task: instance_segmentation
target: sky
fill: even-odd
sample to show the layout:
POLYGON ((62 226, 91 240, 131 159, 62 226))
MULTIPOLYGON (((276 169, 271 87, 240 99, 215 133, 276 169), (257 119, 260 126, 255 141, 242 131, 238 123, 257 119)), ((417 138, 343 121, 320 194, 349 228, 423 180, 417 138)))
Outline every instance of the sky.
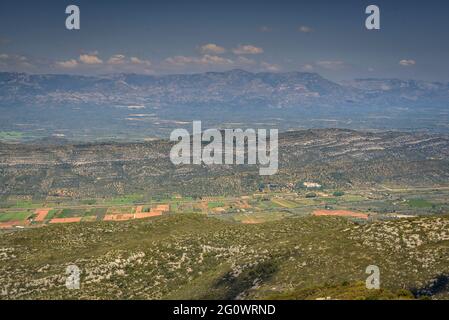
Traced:
POLYGON ((255 72, 289 72, 294 71, 315 72, 334 80, 361 78, 387 78, 420 79, 434 81, 449 81, 449 1, 443 0, 414 1, 410 0, 354 0, 266 1, 260 0, 190 1, 86 0, 39 0, 0 0, 0 71, 39 73, 96 74, 121 73, 165 74, 221 71, 239 68, 255 72), (380 8, 380 30, 365 29, 366 7, 373 4, 380 8), (66 7, 72 4, 80 8, 80 30, 66 30, 66 7))

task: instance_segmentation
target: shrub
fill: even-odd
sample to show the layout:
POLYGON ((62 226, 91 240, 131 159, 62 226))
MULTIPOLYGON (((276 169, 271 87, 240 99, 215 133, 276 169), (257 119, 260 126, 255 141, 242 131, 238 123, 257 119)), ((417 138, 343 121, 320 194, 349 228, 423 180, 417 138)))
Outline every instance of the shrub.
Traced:
POLYGON ((306 194, 305 197, 308 198, 315 198, 317 196, 316 193, 312 192, 310 192, 306 194))

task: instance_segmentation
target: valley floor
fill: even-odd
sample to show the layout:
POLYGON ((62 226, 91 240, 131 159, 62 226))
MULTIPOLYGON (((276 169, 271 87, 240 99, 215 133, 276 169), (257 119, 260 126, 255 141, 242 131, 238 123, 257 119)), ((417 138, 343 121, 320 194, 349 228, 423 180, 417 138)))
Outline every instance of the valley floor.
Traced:
POLYGON ((142 195, 130 195, 107 199, 89 199, 83 200, 69 199, 34 201, 14 196, 9 197, 7 201, 0 203, 0 229, 5 230, 39 227, 52 224, 90 222, 99 221, 123 221, 150 218, 157 216, 171 214, 199 213, 229 221, 235 221, 247 224, 261 223, 291 217, 313 215, 330 215, 345 216, 360 220, 371 221, 408 218, 424 215, 440 215, 449 214, 449 187, 443 186, 412 188, 381 186, 377 189, 355 190, 344 191, 318 188, 305 188, 294 192, 290 190, 286 191, 265 189, 253 194, 241 196, 228 196, 202 197, 198 199, 176 195, 166 199, 149 199, 142 195))

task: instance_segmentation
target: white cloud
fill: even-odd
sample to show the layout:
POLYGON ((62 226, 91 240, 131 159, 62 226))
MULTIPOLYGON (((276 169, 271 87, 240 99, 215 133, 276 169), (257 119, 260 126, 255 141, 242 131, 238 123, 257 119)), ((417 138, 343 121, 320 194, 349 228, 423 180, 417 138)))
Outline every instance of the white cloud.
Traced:
POLYGON ((222 47, 212 43, 210 43, 202 46, 201 47, 201 52, 207 54, 205 53, 218 54, 222 54, 226 52, 226 49, 222 47))
POLYGON ((303 26, 305 25, 301 26, 297 29, 301 32, 304 33, 309 33, 313 32, 313 29, 311 27, 307 26, 303 26))
POLYGON ((407 60, 408 59, 402 59, 404 60, 400 60, 399 63, 402 66, 411 66, 416 65, 416 61, 411 59, 407 60))
POLYGON ((152 63, 148 60, 141 59, 137 57, 130 57, 129 59, 124 55, 120 54, 116 54, 111 57, 107 62, 109 65, 120 66, 124 68, 131 68, 134 66, 141 66, 150 67, 152 63))
POLYGON ((150 69, 151 64, 152 63, 148 60, 141 59, 137 57, 128 57, 122 54, 117 54, 113 55, 103 64, 103 60, 95 54, 90 53, 81 55, 78 60, 72 59, 65 61, 60 61, 55 63, 55 66, 62 68, 68 69, 72 69, 81 66, 82 64, 89 65, 99 65, 104 64, 102 68, 95 70, 100 70, 103 72, 135 72, 154 73, 154 71, 150 69))
POLYGON ((84 55, 80 55, 79 60, 84 63, 87 64, 102 64, 103 62, 102 60, 98 58, 99 57, 95 54, 82 54, 84 55))
POLYGON ((211 65, 218 64, 222 65, 227 64, 232 64, 233 62, 232 60, 217 56, 211 55, 207 55, 207 54, 202 57, 201 58, 199 61, 200 64, 213 64, 211 65))
POLYGON ((148 60, 143 60, 136 57, 131 57, 130 59, 131 63, 135 64, 140 65, 150 66, 151 64, 152 63, 148 60))
POLYGON ((271 64, 266 62, 261 62, 261 65, 264 70, 272 72, 276 72, 280 71, 280 66, 275 64, 271 64))
POLYGON ((237 55, 244 54, 260 54, 264 52, 264 51, 262 48, 251 45, 241 45, 234 49, 233 48, 233 53, 237 55))
POLYGON ((73 59, 65 61, 57 62, 56 61, 56 65, 63 68, 74 68, 78 66, 78 64, 77 60, 73 59))
POLYGON ((320 61, 316 62, 316 65, 325 69, 333 70, 337 70, 343 68, 345 64, 343 61, 335 60, 337 61, 325 60, 324 61, 320 61))
POLYGON ((256 61, 243 56, 239 56, 237 60, 237 63, 247 65, 252 65, 256 64, 256 61))
POLYGON ((314 70, 314 66, 310 64, 306 64, 302 66, 301 69, 301 70, 309 72, 314 70))
POLYGON ((165 58, 165 62, 169 64, 178 66, 182 66, 190 64, 211 65, 226 65, 233 64, 233 61, 219 56, 206 54, 201 57, 192 57, 180 56, 170 57, 166 59, 165 58))
POLYGON ((194 58, 192 57, 180 56, 176 56, 174 57, 170 57, 165 59, 165 62, 172 65, 176 65, 180 66, 192 63, 194 63, 194 58))
POLYGON ((120 64, 124 64, 125 62, 125 56, 121 54, 115 54, 117 55, 113 55, 108 61, 108 64, 118 65, 120 64))
POLYGON ((115 54, 107 58, 98 55, 97 52, 82 53, 78 58, 71 57, 52 60, 48 59, 40 59, 14 54, 8 54, 0 52, 0 65, 2 70, 9 71, 28 72, 32 71, 37 73, 40 72, 45 73, 49 70, 53 71, 58 70, 63 70, 69 72, 101 73, 103 74, 120 72, 127 73, 137 73, 154 74, 155 72, 151 67, 152 65, 150 61, 137 57, 129 57, 122 54, 115 54))
POLYGON ((23 68, 27 69, 29 68, 33 68, 34 66, 29 60, 27 57, 20 55, 13 54, 13 55, 2 54, 2 60, 6 61, 6 64, 10 67, 16 67, 20 69, 23 68))

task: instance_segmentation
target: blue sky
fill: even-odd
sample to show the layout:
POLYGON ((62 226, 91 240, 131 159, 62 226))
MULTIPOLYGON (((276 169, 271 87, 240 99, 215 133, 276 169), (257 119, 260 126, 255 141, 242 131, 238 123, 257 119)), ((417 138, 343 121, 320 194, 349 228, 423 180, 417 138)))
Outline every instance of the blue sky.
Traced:
POLYGON ((100 74, 118 72, 130 72, 155 74, 203 72, 241 68, 252 71, 305 71, 316 72, 335 80, 363 77, 408 78, 442 81, 449 81, 449 2, 444 0, 417 1, 351 0, 329 1, 263 1, 241 0, 213 1, 139 1, 135 0, 43 1, 1 0, 0 5, 0 70, 40 73, 100 74), (365 9, 368 4, 377 4, 381 11, 381 30, 369 31, 364 28, 365 9), (65 7, 70 4, 77 4, 81 11, 81 30, 70 31, 65 28, 65 7))

